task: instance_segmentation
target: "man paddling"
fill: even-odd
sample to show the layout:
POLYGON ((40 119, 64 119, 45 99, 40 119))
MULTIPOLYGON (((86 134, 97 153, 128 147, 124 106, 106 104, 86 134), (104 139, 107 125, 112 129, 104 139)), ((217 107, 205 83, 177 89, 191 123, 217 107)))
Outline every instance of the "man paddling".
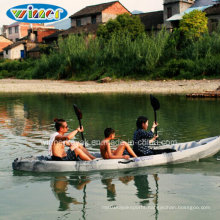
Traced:
POLYGON ((90 154, 87 150, 86 148, 85 148, 78 142, 71 143, 69 140, 73 139, 78 132, 83 132, 84 130, 82 126, 82 129, 78 128, 67 135, 65 137, 65 134, 68 130, 68 126, 66 121, 62 119, 54 119, 55 125, 57 132, 52 135, 51 136, 49 143, 49 152, 52 157, 53 160, 64 161, 74 161, 78 160, 78 156, 81 160, 85 160, 87 161, 95 159, 95 157, 90 154), (69 148, 67 152, 65 152, 65 146, 68 146, 69 148))

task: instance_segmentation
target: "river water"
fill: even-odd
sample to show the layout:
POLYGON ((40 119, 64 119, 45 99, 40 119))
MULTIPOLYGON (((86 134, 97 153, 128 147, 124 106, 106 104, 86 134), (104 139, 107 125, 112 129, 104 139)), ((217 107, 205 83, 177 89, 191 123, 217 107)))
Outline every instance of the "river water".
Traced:
MULTIPOLYGON (((61 95, 37 94, 0 94, 0 151, 1 155, 0 166, 0 219, 108 219, 159 219, 163 220, 170 219, 219 219, 220 213, 220 161, 216 161, 220 153, 212 157, 201 161, 178 165, 163 166, 123 171, 95 172, 86 174, 80 173, 57 173, 45 174, 12 171, 11 163, 15 158, 33 155, 47 155, 47 148, 45 144, 49 137, 54 131, 53 118, 65 118, 70 126, 69 130, 77 128, 78 124, 73 108, 74 102, 81 108, 83 115, 84 134, 89 143, 93 140, 103 139, 103 130, 107 127, 112 127, 116 130, 116 134, 121 140, 130 141, 135 129, 135 120, 140 115, 147 115, 151 126, 153 119, 153 113, 148 95, 138 94, 61 95)), ((158 112, 159 130, 160 140, 182 142, 220 135, 220 99, 188 99, 184 96, 171 95, 157 96, 161 104, 161 108, 158 112)), ((99 151, 99 146, 88 144, 88 150, 99 151)), ((76 140, 80 140, 80 135, 77 135, 76 140)))

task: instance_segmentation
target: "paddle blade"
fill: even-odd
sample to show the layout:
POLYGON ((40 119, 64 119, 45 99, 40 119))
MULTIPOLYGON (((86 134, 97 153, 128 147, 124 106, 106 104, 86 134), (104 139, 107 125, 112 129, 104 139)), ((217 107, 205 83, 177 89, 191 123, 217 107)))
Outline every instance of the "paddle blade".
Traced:
POLYGON ((155 112, 156 111, 160 109, 160 104, 158 100, 159 99, 157 99, 152 95, 150 95, 151 104, 155 112))
POLYGON ((80 120, 82 119, 82 113, 79 108, 78 108, 76 104, 73 105, 74 109, 74 110, 79 121, 80 120))

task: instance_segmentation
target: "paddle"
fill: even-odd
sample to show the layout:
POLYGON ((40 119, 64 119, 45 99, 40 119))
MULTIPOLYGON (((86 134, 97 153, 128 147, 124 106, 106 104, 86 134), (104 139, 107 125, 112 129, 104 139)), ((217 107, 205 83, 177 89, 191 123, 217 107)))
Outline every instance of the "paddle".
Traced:
MULTIPOLYGON (((82 128, 81 121, 82 117, 82 113, 79 108, 78 108, 76 104, 73 105, 74 109, 74 110, 79 122, 80 130, 82 128)), ((83 145, 85 148, 85 142, 83 132, 81 132, 81 136, 83 141, 83 145)))
MULTIPOLYGON (((156 111, 160 109, 160 104, 158 100, 152 95, 150 95, 151 104, 154 110, 154 112, 155 124, 157 121, 157 116, 156 111)), ((157 136, 157 126, 155 129, 155 133, 157 136)))

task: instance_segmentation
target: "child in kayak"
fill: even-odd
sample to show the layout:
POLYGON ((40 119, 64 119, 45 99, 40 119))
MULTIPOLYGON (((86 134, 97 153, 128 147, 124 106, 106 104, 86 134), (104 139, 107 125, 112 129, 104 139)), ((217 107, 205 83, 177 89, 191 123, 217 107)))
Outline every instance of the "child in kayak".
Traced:
POLYGON ((131 155, 133 157, 137 157, 137 156, 132 149, 128 144, 129 143, 123 142, 118 146, 116 150, 111 150, 110 141, 114 139, 115 137, 115 133, 114 129, 110 128, 106 128, 104 132, 105 138, 101 143, 100 148, 101 154, 104 159, 129 159, 131 155))
POLYGON ((55 125, 57 132, 52 135, 50 140, 49 151, 52 157, 52 160, 70 161, 74 161, 78 159, 78 156, 81 160, 85 160, 88 161, 96 158, 93 156, 78 142, 71 143, 69 140, 75 137, 75 135, 79 132, 83 132, 84 130, 82 126, 82 129, 78 128, 67 135, 63 135, 68 131, 68 126, 66 121, 62 119, 54 119, 55 125), (65 146, 68 146, 69 148, 67 152, 65 152, 65 146))
POLYGON ((133 149, 135 153, 139 156, 144 156, 157 154, 175 152, 175 150, 171 149, 165 149, 159 150, 149 149, 149 145, 155 141, 159 136, 158 135, 154 135, 154 130, 158 125, 159 124, 154 122, 152 127, 150 131, 146 131, 148 127, 148 118, 144 116, 139 116, 136 122, 137 129, 134 133, 133 139, 134 145, 133 149))

